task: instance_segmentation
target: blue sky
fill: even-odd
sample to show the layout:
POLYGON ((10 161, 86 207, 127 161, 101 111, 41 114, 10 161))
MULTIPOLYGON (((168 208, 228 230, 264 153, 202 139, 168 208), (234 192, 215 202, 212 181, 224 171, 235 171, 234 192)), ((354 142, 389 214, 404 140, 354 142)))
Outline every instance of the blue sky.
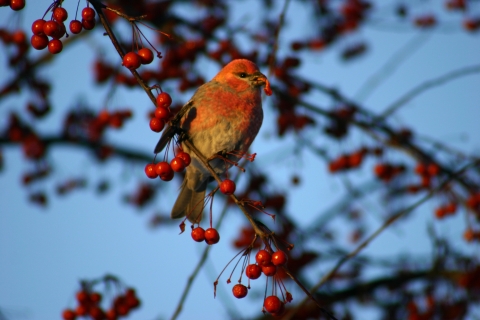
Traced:
MULTIPOLYGON (((143 167, 115 159, 99 165, 80 149, 72 147, 55 148, 49 152, 48 159, 56 166, 53 178, 26 188, 21 183, 21 174, 34 167, 23 160, 20 147, 2 148, 5 164, 0 180, 0 310, 10 319, 42 320, 59 318, 62 309, 73 306, 79 279, 97 278, 109 273, 119 276, 126 284, 135 287, 142 302, 142 308, 133 314, 132 319, 165 319, 171 316, 189 276, 206 245, 193 242, 188 234, 179 235, 175 225, 154 230, 148 229, 148 219, 155 210, 166 214, 174 201, 179 181, 161 185, 161 191, 154 203, 141 212, 121 202, 122 195, 134 191, 139 177, 145 181, 143 167), (28 191, 43 190, 53 193, 56 183, 72 176, 88 177, 90 187, 62 197, 51 197, 47 208, 32 206, 28 201, 28 191), (111 179, 111 189, 105 196, 95 195, 93 185, 104 178, 111 179)), ((265 170, 272 179, 271 188, 279 192, 291 190, 289 180, 294 173, 302 177, 301 185, 293 189, 287 205, 288 211, 300 226, 306 226, 344 195, 344 188, 339 177, 328 175, 326 164, 308 151, 292 154, 297 138, 291 134, 279 140, 275 138, 275 114, 268 97, 264 99, 265 120, 262 129, 252 148, 257 154, 255 165, 265 170)), ((399 110, 391 120, 393 125, 413 127, 419 134, 431 137, 478 156, 480 152, 480 107, 479 74, 458 79, 424 93, 399 110)), ((299 74, 340 90, 348 97, 355 97, 364 82, 407 42, 421 33, 406 26, 399 31, 389 30, 380 23, 369 26, 354 36, 344 39, 333 49, 305 54, 299 74), (356 61, 344 63, 338 58, 338 49, 357 41, 366 41, 370 47, 368 54, 356 61)), ((410 57, 363 102, 373 112, 381 112, 392 102, 420 83, 459 68, 479 63, 478 54, 480 46, 477 35, 467 34, 453 23, 459 19, 458 15, 444 15, 447 28, 434 29, 425 36, 421 47, 410 57)), ((53 101, 54 112, 38 126, 42 132, 58 132, 57 122, 68 107, 82 101, 100 109, 107 89, 92 84, 91 62, 99 48, 113 63, 120 62, 105 37, 97 29, 91 38, 67 48, 59 55, 56 63, 41 73, 54 82, 53 101)), ((190 319, 201 314, 209 315, 209 319, 226 319, 228 311, 248 317, 260 312, 263 283, 255 283, 256 293, 238 301, 230 295, 231 287, 222 282, 214 300, 212 283, 223 267, 235 254, 231 241, 245 222, 237 209, 227 215, 220 230, 222 240, 211 249, 207 264, 193 285, 180 319, 190 319)), ((438 203, 434 201, 422 206, 408 222, 393 226, 365 249, 364 254, 390 257, 401 252, 412 252, 417 255, 429 254, 432 247, 425 230, 434 221, 432 211, 438 203)), ((159 136, 149 130, 146 114, 152 107, 146 95, 139 90, 120 89, 108 104, 112 109, 132 107, 136 115, 121 131, 108 133, 111 141, 146 152, 153 149, 159 136)), ((279 56, 289 54, 289 40, 300 35, 310 38, 315 32, 307 20, 309 13, 301 3, 292 1, 280 40, 279 56)), ((448 220, 433 223, 436 230, 467 252, 478 251, 478 245, 464 246, 460 236, 465 227, 463 212, 448 220)), ((372 143, 364 134, 355 134, 340 143, 333 142, 313 129, 302 133, 307 137, 313 137, 333 155, 356 148, 362 143, 372 143)), ((8 8, 0 8, 0 21, 7 21, 10 28, 18 23, 28 30, 30 23, 42 15, 49 1, 30 1, 18 22, 8 8)), ((245 6, 235 5, 233 20, 253 30, 258 23, 257 17, 251 15, 245 24, 243 16, 259 11, 254 0, 245 6)), ((9 110, 21 110, 30 97, 27 92, 0 101, 1 127, 4 123, 9 110)), ((374 197, 361 205, 368 213, 367 221, 373 229, 380 224, 385 213, 374 197)), ((370 180, 371 161, 364 168, 348 176, 356 183, 370 180)), ((219 70, 215 64, 202 60, 201 70, 209 80, 219 70)), ((323 275, 329 266, 312 267, 307 277, 313 279, 323 275)), ((325 107, 332 101, 318 93, 308 98, 325 107)), ((339 219, 335 224, 345 236, 350 229, 339 219)), ((191 92, 184 95, 172 93, 174 101, 187 101, 191 92)), ((295 299, 303 298, 303 294, 290 284, 295 299)), ((405 158, 397 153, 387 154, 388 159, 405 158)), ((76 4, 68 2, 64 6, 72 13, 76 4)), ((438 9, 421 6, 418 12, 438 9)), ((219 202, 214 211, 219 213, 221 206, 219 202)), ((163 90, 174 92, 168 85, 163 90)), ((2 82, 9 76, 1 75, 2 82)))

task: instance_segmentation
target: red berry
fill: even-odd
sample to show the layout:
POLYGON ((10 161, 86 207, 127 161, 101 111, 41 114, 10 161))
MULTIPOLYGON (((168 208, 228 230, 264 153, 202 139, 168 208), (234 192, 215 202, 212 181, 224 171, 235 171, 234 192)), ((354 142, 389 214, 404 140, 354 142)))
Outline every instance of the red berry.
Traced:
POLYGON ((171 115, 169 109, 166 107, 157 107, 155 110, 155 117, 159 119, 161 119, 165 121, 168 121, 171 115))
POLYGON ((167 108, 171 105, 172 101, 171 97, 168 93, 164 92, 161 92, 157 97, 156 101, 157 103, 157 107, 162 107, 167 108))
POLYGON ((50 53, 55 54, 56 54, 62 51, 63 47, 61 40, 57 39, 53 39, 49 41, 48 45, 48 49, 50 53))
MULTIPOLYGON (((83 304, 87 304, 89 301, 89 296, 88 292, 82 290, 82 291, 77 292, 76 297, 77 302, 81 305, 83 304)), ((80 315, 79 313, 78 315, 80 315)))
POLYGON ((156 118, 152 118, 150 121, 149 126, 150 124, 150 129, 155 132, 159 132, 163 130, 165 124, 163 120, 156 118))
POLYGON ((275 265, 271 264, 268 264, 261 267, 262 271, 267 277, 274 276, 276 274, 277 268, 275 265))
POLYGON ((138 54, 141 60, 141 63, 145 65, 145 64, 149 64, 153 61, 154 57, 152 51, 148 48, 143 48, 138 51, 138 54))
POLYGON ((88 20, 82 19, 82 27, 86 30, 92 30, 95 26, 95 20, 88 20))
POLYGON ((155 164, 151 163, 150 163, 145 166, 145 173, 149 179, 154 179, 158 177, 157 171, 156 173, 156 168, 155 164))
POLYGON ((174 173, 174 172, 171 167, 167 162, 160 162, 156 164, 155 169, 156 172, 160 178, 164 181, 169 181, 173 179, 174 173))
POLYGON ((251 264, 247 266, 245 272, 247 277, 252 280, 257 279, 260 277, 262 270, 263 269, 259 266, 255 264, 251 264))
POLYGON ((204 229, 200 227, 195 227, 197 228, 192 229, 191 235, 194 241, 199 242, 201 242, 205 240, 205 231, 204 229))
POLYGON ((177 153, 177 157, 181 158, 184 162, 185 163, 185 167, 187 167, 191 162, 191 158, 189 154, 185 152, 181 151, 182 152, 177 153))
POLYGON ((83 305, 78 305, 75 311, 76 315, 80 317, 87 316, 88 314, 88 309, 86 305, 85 304, 83 305))
POLYGON ((139 56, 137 53, 133 52, 128 52, 123 58, 123 65, 127 68, 133 70, 133 69, 137 69, 141 65, 141 61, 139 56))
POLYGON ((11 0, 10 3, 10 8, 15 11, 18 11, 24 8, 25 6, 25 0, 11 0))
POLYGON ((46 48, 49 42, 48 38, 47 36, 43 34, 44 35, 33 35, 31 38, 31 46, 37 50, 41 50, 46 48))
POLYGON ((205 242, 209 245, 215 244, 219 242, 220 238, 220 236, 218 232, 215 228, 209 228, 205 230, 205 242))
POLYGON ((104 320, 105 316, 104 312, 100 307, 96 306, 91 306, 89 309, 89 313, 90 317, 94 320, 104 320))
POLYGON ((90 301, 91 301, 96 304, 100 303, 102 298, 102 295, 101 294, 97 292, 94 292, 90 294, 90 301))
POLYGON ((270 313, 276 313, 280 311, 282 302, 280 300, 277 296, 269 296, 265 299, 264 304, 265 310, 270 313))
POLYGON ((61 22, 62 22, 66 21, 68 17, 68 13, 67 12, 64 8, 60 7, 58 7, 54 9, 53 13, 53 17, 56 21, 61 22))
POLYGON ((245 297, 247 295, 248 291, 247 287, 241 284, 236 284, 232 289, 233 294, 236 298, 240 299, 245 297))
POLYGON ((173 158, 170 164, 174 172, 180 172, 184 170, 186 166, 182 158, 176 157, 174 158, 173 158))
POLYGON ((43 28, 46 21, 42 19, 36 19, 32 24, 31 30, 34 35, 39 35, 44 34, 43 28))
POLYGON ((69 309, 65 309, 62 313, 62 319, 65 320, 75 320, 76 318, 76 314, 73 310, 69 309))
POLYGON ((73 34, 77 34, 81 32, 83 27, 82 24, 82 22, 78 20, 72 20, 69 25, 70 30, 73 34))
POLYGON ((12 35, 12 40, 15 44, 20 45, 22 45, 26 43, 26 37, 25 33, 21 30, 16 30, 12 35))
POLYGON ((235 191, 236 187, 234 182, 233 181, 229 179, 226 179, 222 181, 220 185, 220 190, 223 194, 228 195, 232 195, 235 191))
POLYGON ((82 18, 85 20, 94 20, 95 18, 96 13, 95 10, 89 7, 87 7, 82 10, 82 18))
POLYGON ((63 22, 59 22, 58 25, 59 26, 58 33, 53 36, 54 38, 58 39, 62 38, 65 34, 66 33, 66 29, 64 24, 63 22))
POLYGON ((51 37, 55 37, 54 36, 59 34, 60 32, 60 28, 59 23, 53 20, 49 20, 44 23, 43 30, 44 34, 51 37))
POLYGON ((272 264, 277 266, 286 264, 288 259, 287 255, 283 251, 279 250, 272 254, 272 259, 271 257, 272 264))
POLYGON ((118 315, 115 309, 111 308, 113 309, 109 309, 106 313, 106 319, 109 320, 116 320, 118 319, 118 315))
POLYGON ((281 304, 280 308, 277 312, 271 313, 272 315, 276 317, 281 316, 285 313, 285 305, 282 301, 281 304))
POLYGON ((259 266, 263 266, 271 264, 271 254, 265 250, 259 250, 255 257, 256 261, 259 266))
POLYGON ((0 7, 7 6, 11 5, 10 4, 10 0, 0 0, 0 7))

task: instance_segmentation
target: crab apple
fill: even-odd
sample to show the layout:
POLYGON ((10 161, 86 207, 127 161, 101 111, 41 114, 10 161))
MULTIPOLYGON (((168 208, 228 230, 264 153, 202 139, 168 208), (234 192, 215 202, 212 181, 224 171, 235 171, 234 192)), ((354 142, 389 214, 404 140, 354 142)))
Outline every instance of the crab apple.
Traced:
POLYGON ((189 154, 183 151, 177 153, 177 157, 180 158, 184 161, 185 165, 186 168, 191 162, 191 158, 189 154))
POLYGON ((82 24, 82 22, 78 20, 71 20, 69 26, 70 31, 74 34, 77 34, 81 32, 83 27, 82 24))
POLYGON ((171 115, 169 109, 165 107, 157 107, 154 113, 156 118, 161 119, 167 122, 171 115))
POLYGON ((259 266, 255 264, 251 264, 247 266, 245 270, 245 273, 248 278, 253 280, 257 279, 261 276, 262 268, 259 266))
POLYGON ((160 178, 164 181, 169 181, 173 179, 174 173, 169 163, 165 162, 160 162, 156 164, 155 169, 156 172, 160 178))
POLYGON ((48 45, 49 41, 47 36, 43 34, 41 35, 34 35, 31 37, 31 41, 30 41, 33 48, 37 49, 35 50, 40 50, 45 49, 48 45))
POLYGON ((12 35, 12 39, 13 43, 17 44, 18 45, 22 45, 26 43, 26 37, 25 33, 21 30, 16 30, 12 35))
POLYGON ((178 157, 174 157, 171 162, 170 164, 173 170, 173 171, 178 172, 182 172, 185 168, 186 166, 182 158, 178 157))
POLYGON ((200 227, 195 227, 197 228, 192 229, 191 236, 195 242, 201 242, 205 240, 205 231, 204 229, 200 227))
POLYGON ((264 250, 259 250, 255 257, 256 261, 259 266, 264 266, 266 265, 271 264, 271 255, 268 251, 264 250))
POLYGON ((285 312, 285 303, 281 302, 281 305, 278 311, 270 314, 273 314, 271 315, 275 317, 282 316, 285 312))
POLYGON ((149 125, 151 130, 155 132, 159 132, 163 130, 165 124, 163 120, 156 118, 152 118, 150 121, 149 125))
POLYGON ((118 319, 118 315, 115 309, 111 308, 113 309, 109 309, 106 313, 106 319, 109 320, 116 320, 118 319))
POLYGON ((94 320, 104 320, 105 318, 105 314, 103 310, 100 307, 96 306, 91 306, 89 309, 89 313, 90 317, 94 320))
POLYGON ((96 304, 100 303, 102 299, 102 295, 101 294, 97 292, 92 292, 94 293, 91 293, 89 297, 92 302, 96 304))
POLYGON ((51 39, 48 44, 48 48, 49 52, 53 54, 57 54, 62 51, 63 47, 61 40, 57 39, 51 39))
POLYGON ((10 0, 0 0, 0 7, 7 6, 11 5, 10 4, 10 0))
POLYGON ((150 163, 145 166, 145 173, 149 179, 154 179, 158 177, 158 173, 156 172, 156 168, 155 164, 151 163, 150 163))
POLYGON ((272 254, 272 256, 271 260, 273 265, 279 266, 284 265, 286 264, 288 259, 286 253, 280 250, 278 250, 272 254))
POLYGON ((11 0, 10 3, 10 8, 15 11, 18 11, 24 8, 25 6, 25 0, 11 0))
POLYGON ((212 245, 218 243, 220 239, 220 236, 218 232, 215 228, 209 228, 205 230, 205 241, 208 245, 212 245))
POLYGON ((153 61, 154 57, 152 51, 148 48, 143 48, 138 51, 138 54, 140 58, 142 64, 147 65, 145 64, 149 64, 153 61))
POLYGON ((232 195, 235 191, 236 187, 234 182, 233 181, 229 179, 224 179, 220 184, 220 190, 223 194, 228 195, 232 195))
POLYGON ((62 313, 62 319, 65 320, 75 320, 77 315, 76 314, 73 310, 69 309, 65 309, 62 313))
POLYGON ((66 28, 63 22, 58 22, 58 27, 59 25, 58 32, 53 37, 57 39, 59 39, 63 37, 66 33, 66 28))
POLYGON ((81 305, 83 304, 87 304, 89 301, 89 296, 88 292, 82 290, 82 291, 77 292, 76 297, 77 302, 81 305))
POLYGON ((43 31, 45 35, 52 37, 57 34, 60 33, 60 28, 59 23, 53 20, 48 20, 50 21, 46 21, 43 26, 43 31))
POLYGON ((167 108, 171 105, 172 101, 171 97, 168 93, 164 92, 162 92, 156 97, 157 107, 162 107, 167 108))
POLYGON ((274 276, 276 274, 277 268, 275 265, 271 264, 266 264, 268 265, 263 265, 261 268, 263 273, 268 277, 274 276))
POLYGON ((82 25, 83 29, 88 30, 92 30, 95 26, 95 20, 88 20, 82 19, 82 25))
POLYGON ((60 7, 58 7, 54 9, 53 13, 53 17, 56 21, 61 22, 62 22, 66 21, 68 17, 68 13, 67 12, 64 8, 60 7))
POLYGON ((85 7, 82 11, 82 18, 85 20, 94 20, 95 18, 96 13, 95 10, 89 7, 85 7))
POLYGON ((122 64, 127 68, 131 70, 136 69, 141 66, 141 61, 139 56, 137 53, 133 52, 128 52, 123 58, 123 62, 122 64))
POLYGON ((32 24, 31 30, 34 35, 39 35, 44 34, 43 28, 46 21, 43 19, 36 19, 32 24))
POLYGON ((280 311, 282 302, 280 300, 277 296, 273 296, 273 295, 265 298, 264 303, 265 310, 270 313, 276 313, 280 311))
POLYGON ((241 284, 236 284, 232 289, 233 294, 236 298, 240 299, 245 297, 247 295, 248 291, 247 287, 241 284))

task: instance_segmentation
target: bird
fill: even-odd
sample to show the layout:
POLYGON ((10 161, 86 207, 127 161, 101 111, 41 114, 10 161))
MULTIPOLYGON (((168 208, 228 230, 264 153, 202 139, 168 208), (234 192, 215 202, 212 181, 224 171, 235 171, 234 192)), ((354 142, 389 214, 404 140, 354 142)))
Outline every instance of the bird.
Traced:
MULTIPOLYGON (((205 158, 210 159, 209 164, 219 176, 232 166, 232 162, 239 162, 239 154, 245 154, 260 130, 263 120, 263 113, 261 95, 261 88, 265 85, 269 86, 267 77, 259 71, 258 66, 252 61, 245 59, 235 59, 226 65, 209 81, 199 87, 188 102, 183 106, 164 131, 155 148, 153 153, 160 153, 176 133, 182 132, 184 139, 188 139, 205 158), (231 161, 220 158, 215 155, 221 155, 231 161)), ((182 149, 191 155, 191 163, 186 169, 186 173, 177 198, 171 212, 171 219, 186 217, 193 223, 198 223, 202 216, 207 184, 214 179, 198 157, 190 150, 186 144, 180 141, 182 149)))

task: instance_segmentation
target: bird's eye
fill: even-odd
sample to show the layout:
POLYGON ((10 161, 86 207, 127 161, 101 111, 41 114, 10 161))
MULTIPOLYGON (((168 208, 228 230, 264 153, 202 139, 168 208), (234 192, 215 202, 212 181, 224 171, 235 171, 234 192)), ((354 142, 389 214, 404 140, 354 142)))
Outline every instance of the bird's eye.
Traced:
POLYGON ((245 73, 240 73, 239 76, 241 78, 246 78, 247 76, 247 74, 245 73))

